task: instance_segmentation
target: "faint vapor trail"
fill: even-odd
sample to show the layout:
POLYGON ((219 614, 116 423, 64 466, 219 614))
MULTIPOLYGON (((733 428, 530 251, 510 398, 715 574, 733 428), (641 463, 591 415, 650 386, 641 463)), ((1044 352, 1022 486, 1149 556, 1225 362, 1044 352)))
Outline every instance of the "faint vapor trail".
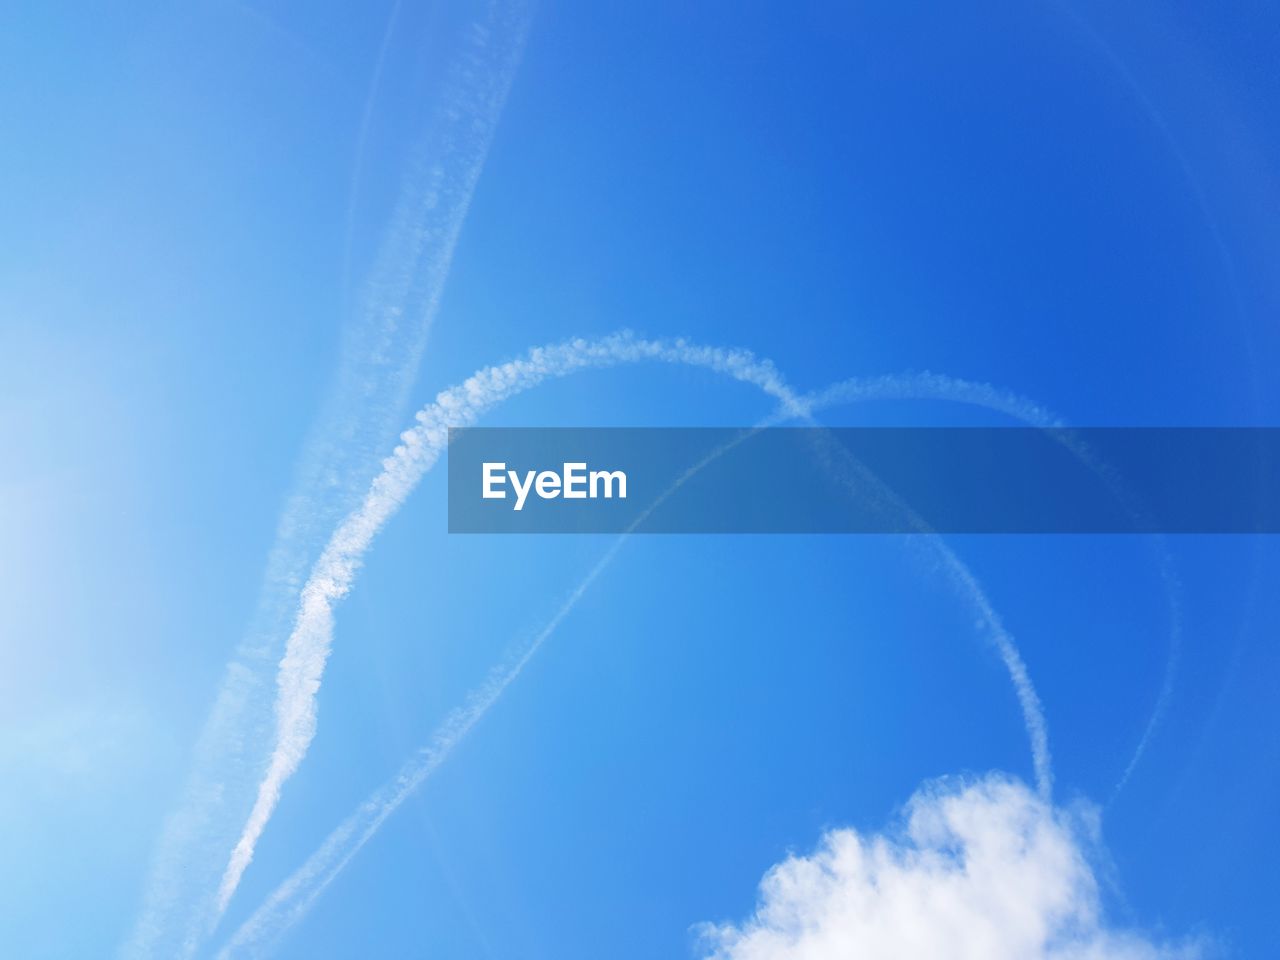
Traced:
POLYGON ((391 41, 400 12, 402 0, 395 0, 387 19, 363 105, 349 185, 345 217, 341 286, 344 297, 348 295, 352 254, 352 238, 359 185, 362 177, 369 131, 376 100, 391 41))
MULTIPOLYGON (((531 641, 493 670, 482 685, 471 692, 464 706, 448 714, 428 743, 403 765, 397 776, 373 793, 324 842, 241 926, 218 955, 223 960, 239 955, 257 955, 300 919, 395 810, 435 772, 514 681, 617 554, 631 533, 689 478, 733 444, 717 449, 688 470, 622 533, 531 641)), ((782 403, 779 412, 762 422, 761 427, 797 418, 812 422, 813 411, 856 400, 901 399, 937 396, 944 387, 952 391, 952 399, 987 407, 1030 422, 1052 420, 1041 408, 988 386, 929 375, 846 381, 811 397, 796 397, 767 363, 762 365, 746 356, 744 372, 760 367, 765 376, 747 377, 726 370, 737 379, 748 379, 782 403)), ((941 539, 933 534, 928 541, 938 551, 954 589, 976 609, 981 624, 986 627, 1014 686, 1030 741, 1036 776, 1042 796, 1049 797, 1052 777, 1047 731, 1040 702, 1013 639, 1004 628, 976 578, 941 539)), ((687 363, 678 350, 654 354, 658 343, 623 340, 646 347, 637 353, 612 349, 604 352, 616 358, 604 366, 646 358, 687 363)), ((503 391, 503 400, 548 378, 544 376, 525 381, 517 388, 503 391)), ((699 348, 695 364, 721 369, 706 362, 708 348, 699 348)), ((456 390, 487 396, 482 386, 471 392, 466 384, 456 390)), ((556 377, 572 372, 557 362, 556 377)), ((499 401, 486 399, 484 410, 499 401)))
POLYGON ((138 919, 120 954, 128 958, 191 956, 218 918, 213 896, 219 886, 231 836, 236 837, 251 807, 256 786, 264 768, 272 726, 269 678, 280 658, 303 582, 331 530, 356 506, 402 418, 466 212, 514 74, 527 30, 528 13, 522 3, 494 0, 468 29, 457 61, 447 70, 442 96, 411 159, 388 233, 382 244, 358 314, 344 332, 339 369, 305 447, 268 561, 256 612, 227 669, 196 747, 193 765, 175 811, 167 817, 152 858, 138 919))

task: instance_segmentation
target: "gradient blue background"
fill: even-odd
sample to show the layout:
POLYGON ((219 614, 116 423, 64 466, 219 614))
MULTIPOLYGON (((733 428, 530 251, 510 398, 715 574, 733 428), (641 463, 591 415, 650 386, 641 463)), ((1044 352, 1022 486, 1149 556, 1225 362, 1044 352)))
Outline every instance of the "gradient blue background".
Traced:
MULTIPOLYGON (((527 48, 463 232, 412 403, 532 344, 623 329, 750 347, 806 390, 852 375, 926 369, 1009 387, 1084 425, 1276 425, 1280 406, 1278 186, 1280 14, 1263 4, 855 4, 603 4, 546 1, 537 8, 527 48)), ((0 953, 13 957, 106 957, 131 928, 160 821, 174 806, 223 667, 253 608, 273 530, 398 188, 406 155, 466 7, 407 3, 396 21, 359 168, 357 136, 389 7, 387 3, 19 4, 0 30, 0 849, 0 953)), ((875 828, 928 776, 996 768, 1031 777, 1021 718, 999 663, 934 573, 890 538, 686 538, 631 542, 513 689, 431 783, 392 820, 281 947, 281 956, 588 957, 688 956, 691 923, 745 916, 763 870, 835 824, 875 828)), ((1171 546, 1184 588, 1185 648, 1170 713, 1126 789, 1112 795, 1156 700, 1168 650, 1169 616, 1150 543, 1122 538, 954 538, 1019 641, 1048 713, 1061 798, 1102 803, 1111 908, 1126 922, 1175 934, 1206 932, 1242 958, 1280 948, 1274 914, 1280 835, 1276 543, 1262 538, 1178 538, 1171 546)), ((385 532, 340 617, 314 748, 286 793, 226 921, 231 930, 433 727, 512 642, 535 631, 608 545, 603 538, 448 538, 442 470, 435 472, 385 532)), ((578 375, 503 407, 493 424, 749 424, 771 409, 759 394, 704 372, 648 367, 578 375)), ((833 410, 831 423, 1000 423, 1002 419, 933 402, 833 410)))

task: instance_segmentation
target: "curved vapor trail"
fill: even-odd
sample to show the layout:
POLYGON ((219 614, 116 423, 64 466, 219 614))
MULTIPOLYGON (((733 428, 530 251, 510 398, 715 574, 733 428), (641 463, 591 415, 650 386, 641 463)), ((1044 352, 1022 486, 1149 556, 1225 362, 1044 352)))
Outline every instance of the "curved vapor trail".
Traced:
POLYGON ((417 751, 402 767, 397 776, 373 793, 326 839, 322 846, 261 905, 218 953, 219 960, 226 960, 246 950, 254 950, 266 939, 274 939, 303 917, 321 894, 403 802, 434 773, 515 680, 598 577, 608 567, 626 539, 623 534, 610 547, 523 651, 492 669, 486 680, 469 694, 464 705, 450 712, 432 735, 431 742, 417 751))
POLYGON ((756 386, 794 412, 803 413, 796 398, 770 363, 757 360, 748 352, 705 347, 682 341, 649 341, 622 334, 594 341, 579 340, 532 350, 525 358, 482 370, 457 387, 447 389, 417 415, 418 425, 400 435, 402 442, 386 460, 360 506, 338 525, 303 587, 297 616, 278 670, 274 746, 254 804, 223 873, 216 899, 216 913, 224 912, 248 864, 285 783, 297 769, 315 734, 317 694, 332 642, 334 605, 346 595, 371 541, 447 447, 448 427, 470 425, 493 406, 546 380, 588 368, 598 368, 649 360, 706 367, 756 386))
POLYGON ((1249 390, 1255 411, 1262 412, 1256 337, 1245 319, 1245 312, 1237 264, 1225 239, 1208 194, 1189 157, 1176 136, 1173 127, 1117 51, 1079 10, 1067 2, 1054 2, 1054 6, 1077 27, 1129 92, 1172 156, 1200 214, 1215 250, 1229 291, 1238 329, 1245 346, 1248 359, 1249 390))
MULTIPOLYGON (((225 958, 256 948, 297 922, 384 822, 443 762, 514 681, 614 557, 632 531, 694 472, 724 451, 717 450, 689 470, 640 515, 611 546, 528 645, 492 670, 485 682, 470 693, 464 705, 451 712, 433 734, 432 739, 403 765, 397 776, 376 791, 326 839, 322 846, 267 899, 231 938, 218 957, 225 958)), ((697 356, 685 359, 679 350, 660 349, 660 342, 635 341, 625 337, 604 353, 617 357, 616 363, 655 359, 709 366, 753 383, 782 403, 780 411, 762 425, 799 417, 811 421, 814 410, 856 399, 889 399, 928 396, 930 387, 944 382, 968 391, 968 402, 1004 411, 1031 422, 1032 417, 1048 421, 1048 415, 1038 407, 984 385, 923 375, 926 379, 905 377, 847 381, 817 396, 796 397, 769 366, 745 356, 744 371, 757 371, 764 376, 742 376, 706 360, 708 348, 697 348, 697 356), (645 344, 644 349, 634 353, 628 345, 645 344)), ((1019 652, 973 575, 938 536, 930 536, 953 587, 975 607, 980 624, 986 627, 1014 684, 1029 736, 1041 795, 1048 797, 1053 779, 1043 712, 1019 652)), ((483 410, 548 378, 541 375, 484 403, 483 410)), ((432 421, 438 420, 451 404, 438 401, 424 411, 432 421)), ((557 377, 595 363, 568 368, 557 366, 557 377)), ((483 397, 483 387, 469 392, 483 397)), ((578 350, 592 346, 580 340, 578 350)), ((438 438, 437 443, 447 443, 447 435, 438 438)))
POLYGON ((281 655, 281 638, 287 636, 301 587, 330 531, 356 506, 402 418, 466 212, 515 71, 527 30, 528 14, 521 0, 492 0, 465 36, 457 63, 447 70, 438 110, 418 144, 358 312, 344 332, 339 366, 326 402, 308 436, 268 561, 255 613, 228 666, 194 752, 194 762, 176 809, 166 818, 149 867, 140 913, 119 953, 128 958, 191 956, 217 919, 210 897, 220 884, 228 836, 236 837, 250 808, 265 756, 256 745, 269 742, 271 729, 271 673, 281 655))
MULTIPOLYGON (((813 396, 815 410, 836 403, 869 400, 932 399, 977 406, 996 411, 1043 429, 1066 428, 1066 423, 1053 412, 1019 395, 984 384, 931 373, 920 373, 869 378, 853 378, 833 385, 813 396)), ((1125 788, 1145 754, 1171 703, 1181 661, 1183 637, 1183 622, 1180 584, 1165 536, 1159 533, 1152 535, 1157 554, 1158 572, 1167 599, 1169 622, 1168 652, 1159 691, 1138 742, 1111 792, 1110 803, 1125 788)), ((1123 482, 1082 443, 1068 433, 1057 432, 1054 437, 1073 455, 1096 474, 1134 518, 1142 517, 1145 509, 1125 491, 1123 482)))
MULTIPOLYGON (((1059 2, 1053 5, 1077 27, 1105 64, 1111 69, 1144 114, 1174 160, 1208 232, 1228 288, 1233 309, 1249 361, 1249 389, 1255 410, 1261 410, 1260 389, 1256 343, 1250 327, 1244 321, 1245 314, 1237 265, 1225 240, 1208 194, 1168 120, 1117 51, 1082 13, 1069 3, 1059 2)), ((1181 655, 1180 643, 1175 637, 1162 685, 1153 711, 1136 750, 1115 786, 1108 802, 1113 802, 1127 784, 1167 711, 1172 697, 1176 673, 1181 655)), ((1177 584, 1177 579, 1166 550, 1161 559, 1161 574, 1167 583, 1177 584)), ((1180 631, 1180 610, 1175 608, 1175 634, 1180 631)))

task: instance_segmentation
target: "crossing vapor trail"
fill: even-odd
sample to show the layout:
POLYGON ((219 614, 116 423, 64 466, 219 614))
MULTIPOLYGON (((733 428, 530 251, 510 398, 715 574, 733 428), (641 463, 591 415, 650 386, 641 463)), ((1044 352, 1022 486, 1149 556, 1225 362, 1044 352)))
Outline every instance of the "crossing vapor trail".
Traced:
MULTIPOLYGON (((526 358, 483 370, 461 385, 444 391, 418 415, 419 425, 407 432, 359 512, 342 525, 313 576, 312 607, 303 609, 291 645, 298 656, 280 669, 280 764, 261 801, 262 816, 245 849, 249 856, 284 782, 296 767, 315 732, 315 696, 332 641, 332 605, 349 590, 360 559, 376 533, 446 449, 448 426, 468 426, 496 405, 545 381, 587 369, 650 361, 706 367, 757 387, 781 404, 771 422, 799 419, 811 422, 814 411, 845 401, 925 396, 942 381, 963 386, 969 401, 1028 420, 1049 418, 1041 409, 984 385, 942 379, 883 378, 849 381, 815 397, 796 396, 770 362, 757 360, 749 353, 674 341, 647 341, 622 334, 596 341, 581 340, 532 350, 526 358)), ((297 921, 388 818, 438 768, 519 675, 617 553, 629 534, 620 536, 529 643, 499 667, 437 729, 430 742, 405 763, 398 774, 361 804, 235 933, 219 955, 224 958, 253 952, 297 921)), ((1009 674, 1023 714, 1041 794, 1050 795, 1052 779, 1047 730, 1040 702, 1015 644, 971 572, 939 537, 929 537, 955 590, 972 605, 1009 674)))

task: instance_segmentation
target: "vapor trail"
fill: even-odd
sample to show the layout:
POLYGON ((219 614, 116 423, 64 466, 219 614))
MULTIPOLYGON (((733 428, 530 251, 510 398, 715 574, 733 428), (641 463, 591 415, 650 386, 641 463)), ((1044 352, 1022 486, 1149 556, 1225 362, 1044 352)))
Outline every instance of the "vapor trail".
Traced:
MULTIPOLYGON (((835 384, 816 394, 811 399, 814 409, 822 409, 837 403, 891 399, 934 399, 977 406, 996 411, 1040 429, 1056 429, 1055 437, 1067 450, 1096 475, 1136 521, 1143 517, 1146 508, 1126 491, 1123 477, 1118 476, 1083 443, 1069 432, 1062 432, 1067 423, 1051 411, 1015 393, 986 384, 928 372, 868 378, 854 378, 835 384)), ((1183 621, 1180 584, 1166 538, 1160 533, 1153 534, 1159 575, 1167 601, 1169 622, 1168 652, 1161 682, 1155 701, 1135 747, 1111 793, 1110 802, 1124 789, 1144 756, 1171 703, 1181 661, 1183 638, 1183 621)))
POLYGON ((469 693, 465 705, 452 711, 437 728, 430 741, 403 764, 399 773, 366 799, 327 839, 305 864, 280 885, 231 938, 217 956, 222 960, 251 951, 257 956, 259 949, 297 922, 401 804, 435 772, 503 694, 618 553, 625 540, 625 534, 617 539, 523 651, 494 668, 484 683, 469 693))
POLYGON ((373 112, 390 46, 403 0, 395 0, 386 22, 363 104, 348 188, 344 233, 341 284, 343 295, 347 295, 351 271, 352 239, 358 191, 363 172, 366 150, 373 112))
MULTIPOLYGON (((633 530, 692 475, 725 451, 720 447, 688 470, 621 534, 530 642, 491 671, 486 681, 470 693, 464 706, 450 713, 433 734, 430 742, 405 762, 398 774, 367 798, 284 883, 280 885, 231 938, 218 956, 223 959, 251 952, 255 955, 300 919, 395 810, 434 773, 515 680, 616 555, 633 530)), ((571 369, 649 359, 709 366, 753 383, 782 403, 778 413, 762 422, 762 426, 799 418, 811 422, 815 411, 854 400, 921 398, 935 395, 945 385, 957 398, 1026 420, 1051 421, 1048 414, 1032 404, 988 386, 929 375, 849 380, 811 397, 795 397, 769 364, 745 358, 739 374, 706 360, 726 353, 701 347, 691 360, 681 355, 682 348, 654 353, 659 343, 621 339, 623 344, 644 345, 638 354, 610 347, 605 353, 617 359, 600 364, 581 364, 571 369)), ((1052 778, 1047 731, 1040 702, 1019 653, 975 577, 936 534, 928 540, 938 551, 953 588, 974 607, 981 625, 985 626, 1014 685, 1030 740, 1036 776, 1042 796, 1050 795, 1052 778)), ((521 381, 519 388, 503 392, 502 400, 546 380, 551 375, 521 381)), ((441 404, 439 399, 425 411, 434 420, 441 404)), ((557 362, 555 377, 573 372, 557 362)), ((579 340, 580 350, 592 346, 579 340)), ((486 410, 498 400, 485 401, 486 410)))
POLYGON ((227 669, 195 750, 195 758, 176 810, 167 817, 151 861, 140 914, 120 954, 129 958, 190 956, 216 920, 213 902, 227 854, 227 838, 236 836, 251 807, 272 726, 270 676, 282 653, 303 582, 329 533, 358 503, 403 417, 459 233, 528 30, 523 3, 491 2, 466 33, 457 61, 447 71, 441 96, 412 155, 390 227, 380 249, 358 314, 344 332, 339 366, 327 400, 307 439, 269 556, 255 614, 227 669))
POLYGON ((296 620, 278 669, 273 749, 255 801, 218 886, 215 914, 223 913, 253 855, 256 844, 278 802, 283 785, 297 769, 315 734, 316 698, 332 642, 334 605, 346 595, 372 539, 446 449, 449 427, 468 426, 495 405, 542 382, 581 370, 649 360, 705 367, 758 387, 796 415, 804 411, 772 365, 745 352, 699 346, 682 341, 648 341, 622 334, 594 341, 576 340, 564 344, 532 350, 525 358, 482 370, 457 387, 447 389, 417 415, 418 425, 405 432, 359 507, 342 522, 329 541, 303 587, 296 620))

